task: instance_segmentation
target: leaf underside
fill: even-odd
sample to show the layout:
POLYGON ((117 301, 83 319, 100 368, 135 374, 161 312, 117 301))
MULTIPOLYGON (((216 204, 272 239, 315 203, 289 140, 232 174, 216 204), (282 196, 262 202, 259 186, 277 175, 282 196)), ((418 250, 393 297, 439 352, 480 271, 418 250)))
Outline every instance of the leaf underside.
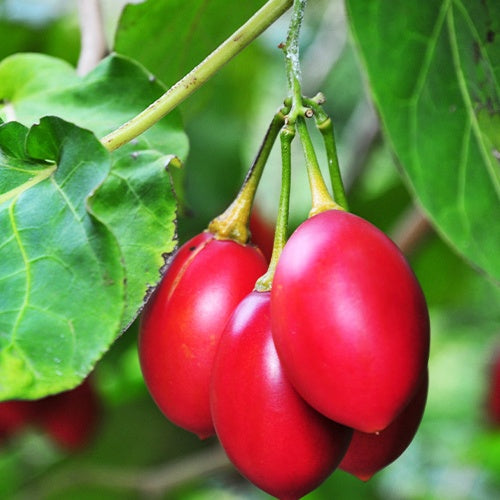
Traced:
POLYGON ((500 97, 500 4, 494 0, 479 2, 472 0, 443 0, 439 2, 373 1, 347 0, 350 23, 386 133, 398 157, 412 189, 433 223, 444 238, 476 267, 500 281, 500 254, 497 249, 500 238, 500 97))

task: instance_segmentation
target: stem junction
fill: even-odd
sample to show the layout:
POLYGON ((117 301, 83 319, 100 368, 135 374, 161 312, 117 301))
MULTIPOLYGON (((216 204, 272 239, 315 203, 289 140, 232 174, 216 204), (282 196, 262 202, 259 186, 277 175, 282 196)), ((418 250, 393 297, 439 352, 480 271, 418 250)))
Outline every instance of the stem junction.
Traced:
POLYGON ((331 120, 321 107, 325 99, 321 93, 310 99, 303 96, 302 91, 299 55, 299 36, 307 0, 294 0, 292 16, 288 30, 286 42, 280 45, 284 52, 288 83, 290 94, 285 103, 290 106, 290 111, 285 118, 285 124, 280 133, 282 165, 282 180, 279 206, 273 250, 270 264, 267 273, 258 280, 255 289, 259 291, 267 291, 271 289, 274 275, 279 258, 286 242, 288 223, 290 191, 291 163, 291 145, 297 131, 300 138, 305 159, 312 200, 312 206, 309 216, 328 210, 347 210, 347 204, 338 166, 338 162, 332 124, 331 120), (325 184, 305 119, 315 117, 317 127, 323 135, 333 190, 337 202, 333 200, 325 184))

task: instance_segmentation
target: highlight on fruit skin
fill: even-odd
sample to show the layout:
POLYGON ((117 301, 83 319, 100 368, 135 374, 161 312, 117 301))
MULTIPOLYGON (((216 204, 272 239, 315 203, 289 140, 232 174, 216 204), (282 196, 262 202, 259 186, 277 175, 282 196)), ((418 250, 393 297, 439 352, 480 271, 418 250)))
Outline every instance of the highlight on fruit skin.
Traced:
POLYGON ((368 480, 376 473, 393 462, 405 451, 412 441, 417 431, 423 416, 428 392, 428 375, 426 371, 416 393, 407 406, 395 420, 385 429, 376 434, 369 434, 358 431, 354 431, 352 440, 347 451, 340 464, 339 468, 355 476, 364 481, 368 480))
POLYGON ((138 343, 141 368, 148 389, 159 408, 170 421, 204 439, 215 433, 210 412, 209 394, 210 376, 216 347, 225 324, 230 315, 241 299, 251 291, 256 281, 267 269, 266 260, 258 248, 253 245, 218 239, 210 231, 204 231, 187 242, 178 250, 161 282, 142 313, 138 343))
POLYGON ((339 210, 328 210, 312 217, 301 224, 287 242, 278 263, 271 293, 272 329, 277 351, 286 373, 295 388, 308 403, 332 420, 366 433, 377 432, 387 427, 409 402, 427 365, 429 352, 429 318, 424 295, 416 278, 406 260, 395 244, 380 230, 361 217, 339 210))
POLYGON ((220 341, 216 356, 212 375, 211 396, 212 413, 218 438, 229 457, 236 467, 247 479, 266 492, 283 500, 296 500, 316 488, 334 471, 345 452, 352 436, 352 430, 329 420, 312 409, 294 390, 283 371, 272 340, 269 300, 270 293, 253 291, 239 304, 227 324, 220 341))

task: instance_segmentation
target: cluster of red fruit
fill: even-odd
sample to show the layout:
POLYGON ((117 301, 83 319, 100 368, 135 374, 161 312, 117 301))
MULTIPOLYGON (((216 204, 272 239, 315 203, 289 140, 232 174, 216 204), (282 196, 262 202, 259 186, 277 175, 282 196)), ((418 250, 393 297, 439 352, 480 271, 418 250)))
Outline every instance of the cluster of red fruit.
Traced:
POLYGON ((139 340, 140 361, 147 386, 160 409, 172 422, 205 438, 215 433, 231 460, 243 475, 266 492, 282 499, 297 499, 315 488, 338 467, 365 480, 397 458, 412 441, 423 414, 427 393, 427 366, 429 346, 429 324, 427 308, 420 286, 399 249, 380 231, 362 218, 340 210, 329 210, 307 219, 291 236, 280 256, 270 292, 254 291, 255 281, 266 272, 267 263, 257 246, 218 239, 208 230, 182 245, 143 314, 139 340))
POLYGON ((75 389, 37 400, 31 401, 12 400, 0 403, 0 444, 29 427, 37 428, 48 435, 54 443, 65 450, 73 452, 81 449, 87 445, 94 434, 100 417, 100 401, 89 379, 88 379, 75 389))

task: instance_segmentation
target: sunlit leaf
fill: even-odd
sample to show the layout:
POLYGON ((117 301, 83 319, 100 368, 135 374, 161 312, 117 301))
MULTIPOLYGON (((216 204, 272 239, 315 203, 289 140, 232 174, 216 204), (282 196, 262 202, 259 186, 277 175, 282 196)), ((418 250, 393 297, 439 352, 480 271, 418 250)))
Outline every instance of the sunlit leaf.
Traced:
POLYGON ((136 143, 122 149, 112 166, 109 154, 91 133, 54 117, 48 117, 29 129, 14 121, 0 125, 0 398, 37 397, 72 387, 84 377, 117 336, 136 316, 143 304, 150 288, 158 282, 165 257, 175 249, 175 200, 166 168, 169 159, 136 143))
MULTIPOLYGON (((144 109, 165 92, 166 88, 140 65, 123 56, 112 55, 105 59, 91 72, 81 79, 70 65, 58 59, 40 54, 18 54, 7 58, 0 63, 0 117, 4 119, 14 119, 28 126, 32 124, 44 115, 56 115, 81 127, 91 129, 98 138, 114 130, 144 109)), ((172 112, 143 135, 149 146, 157 149, 165 154, 174 154, 183 159, 187 152, 187 142, 178 113, 172 112)))
POLYGON ((124 272, 117 243, 112 234, 87 210, 86 197, 107 177, 111 164, 109 155, 91 133, 55 118, 46 118, 29 130, 14 122, 0 125, 0 174, 2 189, 0 200, 0 396, 3 399, 21 396, 37 397, 51 391, 62 390, 76 384, 115 337, 122 318, 124 306, 124 272), (25 150, 12 147, 12 137, 24 135, 25 150))

